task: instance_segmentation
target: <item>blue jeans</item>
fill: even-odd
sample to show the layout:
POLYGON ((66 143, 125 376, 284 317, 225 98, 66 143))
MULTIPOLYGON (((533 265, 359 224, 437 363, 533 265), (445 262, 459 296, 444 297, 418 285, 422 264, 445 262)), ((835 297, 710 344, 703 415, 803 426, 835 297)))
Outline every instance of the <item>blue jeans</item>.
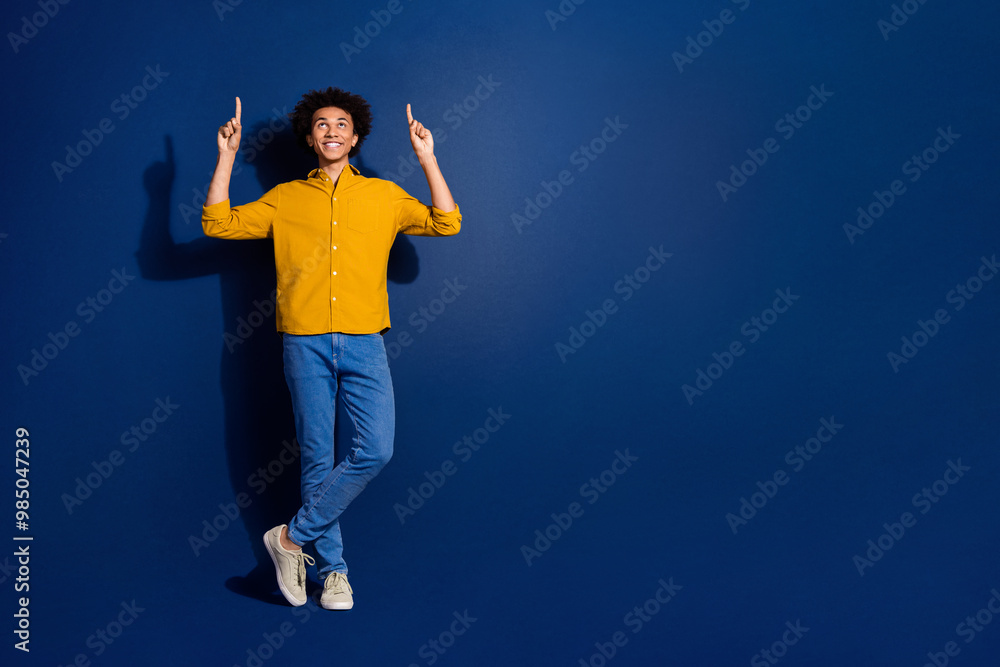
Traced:
POLYGON ((301 493, 303 505, 288 525, 289 538, 298 545, 313 543, 317 556, 317 567, 321 578, 334 571, 346 573, 339 517, 389 460, 392 454, 395 422, 393 389, 383 340, 380 334, 354 335, 333 333, 316 335, 283 335, 284 370, 292 401, 297 435, 301 451, 301 493), (335 466, 334 427, 338 399, 342 403, 356 431, 349 454, 335 466))

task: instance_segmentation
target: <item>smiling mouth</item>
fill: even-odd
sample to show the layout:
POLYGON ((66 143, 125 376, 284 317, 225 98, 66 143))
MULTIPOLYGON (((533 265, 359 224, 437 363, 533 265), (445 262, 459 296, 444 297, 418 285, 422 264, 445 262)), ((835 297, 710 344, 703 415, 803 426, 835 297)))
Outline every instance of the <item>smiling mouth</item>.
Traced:
POLYGON ((335 149, 343 146, 343 144, 338 142, 326 142, 322 144, 323 147, 329 149, 335 149))

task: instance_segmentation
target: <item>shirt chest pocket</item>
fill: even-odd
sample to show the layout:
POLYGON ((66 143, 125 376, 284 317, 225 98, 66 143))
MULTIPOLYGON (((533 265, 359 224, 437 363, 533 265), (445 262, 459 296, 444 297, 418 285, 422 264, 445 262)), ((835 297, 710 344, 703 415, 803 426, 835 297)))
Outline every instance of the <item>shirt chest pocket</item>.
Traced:
POLYGON ((367 234, 384 227, 390 223, 388 212, 388 208, 384 203, 377 200, 369 199, 354 198, 346 200, 346 220, 348 228, 354 231, 367 234))

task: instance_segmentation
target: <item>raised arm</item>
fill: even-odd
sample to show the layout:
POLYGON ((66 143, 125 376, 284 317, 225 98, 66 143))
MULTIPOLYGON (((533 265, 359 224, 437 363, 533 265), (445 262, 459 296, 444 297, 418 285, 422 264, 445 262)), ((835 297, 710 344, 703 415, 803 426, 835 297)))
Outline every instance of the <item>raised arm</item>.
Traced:
POLYGON ((430 131, 412 117, 411 104, 407 104, 407 115, 411 144, 427 179, 431 194, 432 206, 444 212, 450 212, 456 210, 456 205, 434 155, 433 150, 433 137, 430 131))
POLYGON ((217 139, 219 153, 215 170, 209 186, 206 198, 206 206, 226 201, 229 197, 229 185, 233 167, 240 143, 241 135, 241 104, 240 97, 235 97, 235 116, 224 125, 219 128, 217 139))
POLYGON ((240 142, 241 130, 241 102, 238 96, 236 102, 235 116, 219 129, 217 140, 219 152, 216 168, 210 183, 202 213, 202 226, 206 235, 219 238, 238 239, 260 239, 271 235, 273 222, 279 201, 278 188, 274 188, 256 201, 236 207, 229 206, 229 185, 233 167, 240 142))

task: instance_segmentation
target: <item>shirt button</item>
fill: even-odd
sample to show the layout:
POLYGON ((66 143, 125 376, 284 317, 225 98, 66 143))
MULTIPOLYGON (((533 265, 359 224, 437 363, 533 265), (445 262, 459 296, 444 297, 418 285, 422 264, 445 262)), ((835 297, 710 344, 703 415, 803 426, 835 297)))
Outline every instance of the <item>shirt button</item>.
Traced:
POLYGON ((337 225, 337 221, 334 221, 333 224, 336 225, 337 225))
POLYGON ((336 297, 332 297, 332 301, 336 301, 336 297))
POLYGON ((336 250, 337 248, 337 246, 333 246, 333 250, 336 250))
POLYGON ((333 275, 337 275, 337 272, 335 271, 333 271, 333 275))

